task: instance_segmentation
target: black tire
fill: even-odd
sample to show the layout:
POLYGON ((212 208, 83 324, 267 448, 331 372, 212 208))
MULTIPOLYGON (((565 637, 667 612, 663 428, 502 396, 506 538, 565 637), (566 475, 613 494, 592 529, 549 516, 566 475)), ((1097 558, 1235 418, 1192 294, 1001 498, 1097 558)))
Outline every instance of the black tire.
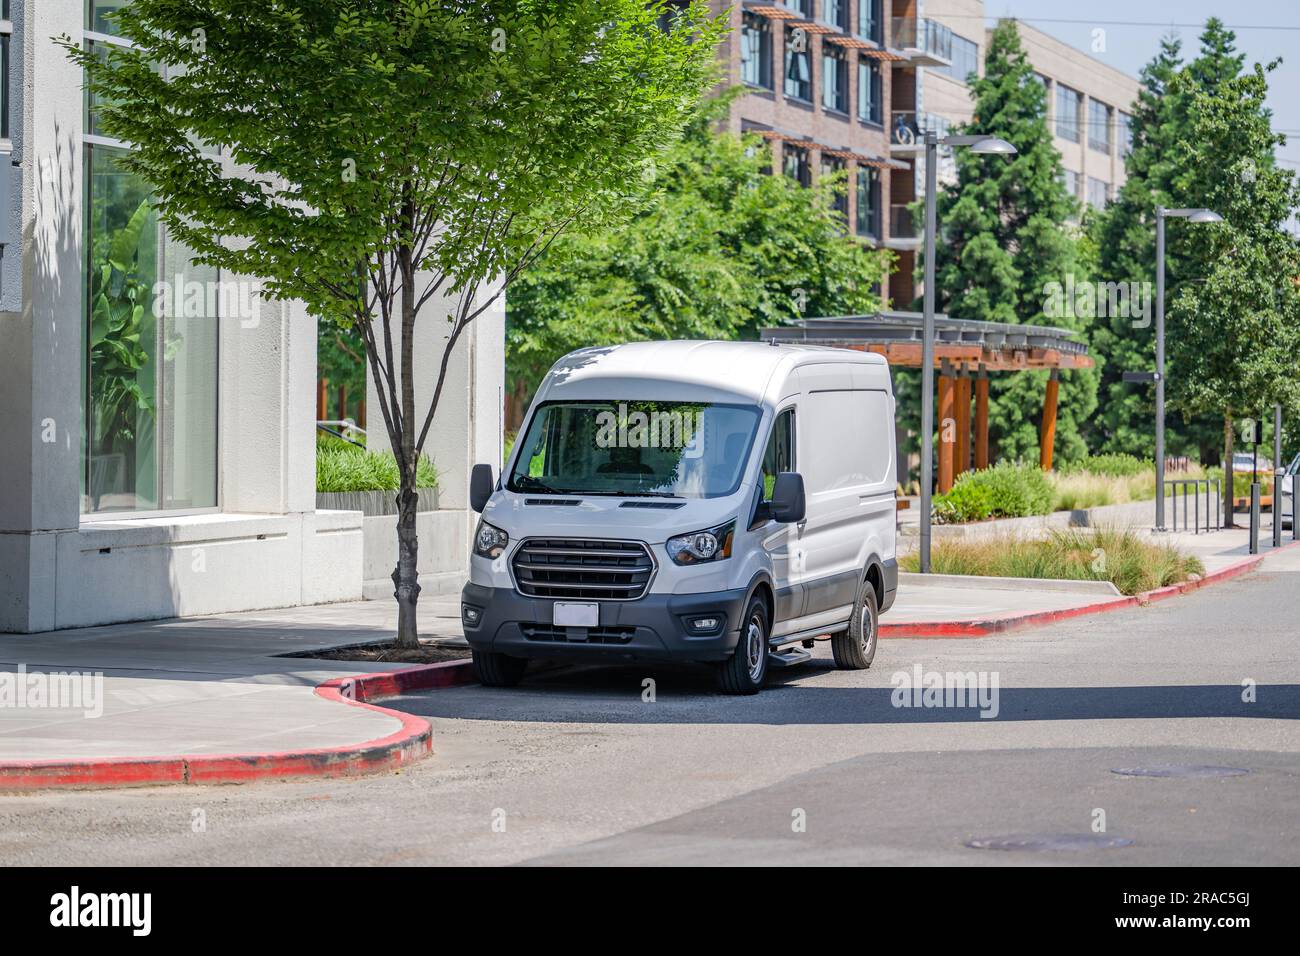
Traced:
POLYGON ((831 641, 833 656, 838 669, 868 669, 874 659, 879 633, 879 618, 878 603, 875 589, 870 581, 864 579, 853 612, 849 627, 844 631, 833 635, 831 641))
POLYGON ((716 672, 718 687, 724 693, 734 695, 754 695, 761 689, 767 676, 770 629, 769 615, 766 604, 760 596, 756 595, 751 598, 741 622, 740 635, 735 652, 730 658, 718 664, 716 672))
POLYGON ((512 687, 517 685, 525 673, 528 663, 527 659, 512 657, 498 652, 472 650, 472 659, 475 675, 482 685, 492 687, 512 687))

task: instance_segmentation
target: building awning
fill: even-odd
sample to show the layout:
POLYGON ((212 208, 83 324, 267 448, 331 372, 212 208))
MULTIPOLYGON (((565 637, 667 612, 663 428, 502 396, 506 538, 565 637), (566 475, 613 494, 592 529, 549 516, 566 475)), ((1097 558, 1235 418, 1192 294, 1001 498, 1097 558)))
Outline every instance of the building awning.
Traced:
POLYGON ((783 7, 764 5, 756 5, 746 4, 744 9, 749 12, 773 19, 786 20, 799 20, 801 15, 783 7))
MULTIPOLYGON (((942 314, 935 316, 935 365, 946 363, 991 371, 1020 371, 1038 369, 1068 369, 1091 368, 1094 364, 1087 347, 1072 331, 1055 327, 987 322, 957 318, 942 314)), ((820 345, 869 351, 884 355, 892 366, 921 367, 922 353, 923 314, 916 312, 891 311, 867 315, 808 318, 788 325, 761 330, 763 341, 820 345)))
POLYGON ((804 136, 799 136, 772 129, 753 126, 744 126, 741 133, 757 135, 770 141, 781 141, 805 148, 816 149, 825 154, 839 158, 854 161, 860 165, 883 169, 910 169, 910 164, 904 161, 889 159, 861 153, 847 148, 828 145, 804 136))

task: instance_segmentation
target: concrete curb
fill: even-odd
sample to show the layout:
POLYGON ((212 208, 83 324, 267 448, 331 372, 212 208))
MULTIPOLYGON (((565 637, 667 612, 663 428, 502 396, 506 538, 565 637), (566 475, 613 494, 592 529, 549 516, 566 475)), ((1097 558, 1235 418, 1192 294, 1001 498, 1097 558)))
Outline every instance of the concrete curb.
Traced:
POLYGON ((911 587, 939 587, 1028 591, 1051 591, 1092 594, 1101 597, 1113 597, 1122 595, 1112 581, 1069 579, 1014 578, 1008 577, 956 575, 952 574, 924 574, 909 572, 899 572, 899 585, 911 587))
POLYGON ((880 624, 879 635, 883 638, 974 638, 1003 633, 1025 627, 1046 624, 1081 616, 1149 604, 1236 577, 1255 569, 1269 555, 1296 546, 1300 541, 1293 541, 1261 554, 1249 556, 1197 579, 1133 595, 1062 610, 1035 612, 1019 615, 1014 614, 980 620, 921 622, 910 624, 880 624))
POLYGON ((256 753, 127 758, 98 758, 0 763, 0 791, 26 791, 56 788, 107 788, 167 784, 227 784, 269 779, 326 778, 397 770, 432 753, 431 725, 422 718, 378 706, 369 702, 419 689, 455 686, 475 682, 471 662, 467 660, 424 665, 402 670, 336 678, 316 686, 315 693, 322 698, 365 708, 399 720, 402 728, 386 737, 337 747, 256 753))

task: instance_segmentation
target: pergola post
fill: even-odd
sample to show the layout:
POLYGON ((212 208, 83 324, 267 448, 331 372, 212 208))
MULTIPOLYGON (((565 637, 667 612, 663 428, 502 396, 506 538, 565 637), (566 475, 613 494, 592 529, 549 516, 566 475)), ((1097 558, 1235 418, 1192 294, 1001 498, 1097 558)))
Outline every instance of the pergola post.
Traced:
POLYGON ((955 393, 956 409, 955 419, 957 430, 955 476, 959 476, 970 468, 971 394, 971 380, 968 366, 964 364, 959 367, 955 393))
POLYGON ((982 364, 978 368, 975 386, 975 433, 974 456, 976 469, 988 468, 989 463, 989 438, 988 415, 989 381, 987 368, 982 364))
POLYGON ((1059 368, 1052 368, 1049 373, 1045 394, 1042 419, 1040 429, 1040 466, 1045 471, 1050 471, 1052 467, 1054 442, 1056 430, 1057 408, 1059 384, 1059 368))
POLYGON ((937 489, 940 494, 946 493, 952 487, 954 479, 954 460, 955 444, 953 432, 955 379, 951 365, 945 359, 941 366, 938 388, 938 410, 937 419, 939 428, 937 489))

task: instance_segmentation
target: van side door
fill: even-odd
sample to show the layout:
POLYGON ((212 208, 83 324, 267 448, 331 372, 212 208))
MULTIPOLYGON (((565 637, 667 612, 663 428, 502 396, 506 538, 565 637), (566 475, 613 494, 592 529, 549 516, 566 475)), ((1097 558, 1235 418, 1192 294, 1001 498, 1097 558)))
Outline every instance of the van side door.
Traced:
POLYGON ((762 516, 765 505, 770 502, 776 474, 798 470, 795 458, 797 422, 795 405, 790 404, 780 409, 774 419, 761 461, 757 499, 755 528, 772 568, 775 603, 773 635, 778 635, 790 629, 788 622, 802 614, 803 592, 796 568, 791 565, 795 558, 792 547, 795 537, 795 526, 778 523, 762 516))

